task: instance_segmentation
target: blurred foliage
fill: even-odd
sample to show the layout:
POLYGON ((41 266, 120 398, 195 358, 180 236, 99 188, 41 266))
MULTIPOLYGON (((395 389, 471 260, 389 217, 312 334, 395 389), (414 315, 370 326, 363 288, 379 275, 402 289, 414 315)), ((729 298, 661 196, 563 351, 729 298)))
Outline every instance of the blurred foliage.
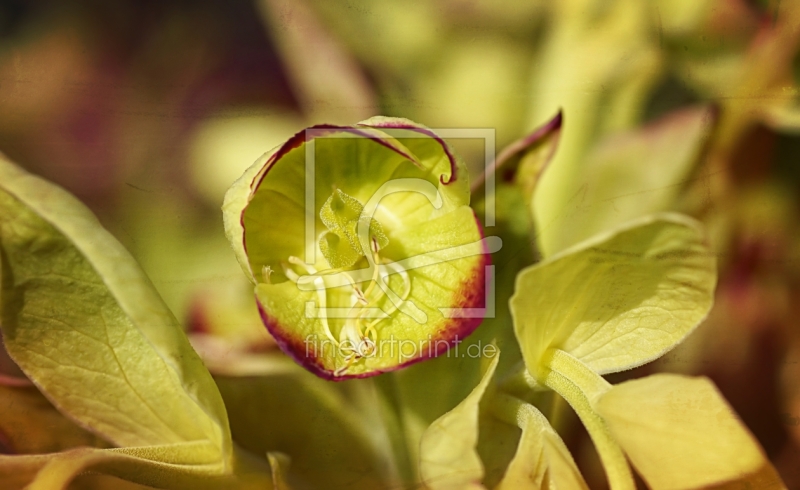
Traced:
MULTIPOLYGON (((497 317, 486 321, 467 343, 495 339, 503 354, 497 369, 502 378, 520 359, 506 307, 517 270, 620 222, 656 210, 679 210, 703 222, 718 260, 720 281, 711 315, 688 340, 656 362, 608 377, 614 383, 662 371, 708 376, 747 425, 790 488, 800 486, 800 331, 796 321, 800 299, 800 5, 791 0, 596 0, 491 2, 487 0, 351 0, 47 1, 14 0, 0 4, 0 150, 28 170, 64 187, 86 204, 141 265, 216 378, 230 416, 234 442, 261 456, 267 451, 287 454, 270 458, 295 488, 380 488, 419 478, 416 460, 421 436, 430 424, 465 398, 482 378, 479 360, 442 358, 406 369, 391 378, 330 385, 289 364, 262 327, 250 289, 225 239, 219 207, 226 187, 261 155, 302 128, 318 122, 349 124, 376 114, 409 118, 434 128, 493 128, 497 151, 563 114, 555 153, 520 151, 507 166, 530 172, 536 192, 503 166, 497 174, 497 226, 486 231, 504 236, 504 249, 493 257, 497 272, 497 317), (312 471, 313 461, 340 472, 329 479, 312 471), (370 431, 352 417, 355 412, 368 414, 370 431), (621 187, 600 184, 604 177, 621 187)), ((1 398, 0 451, 28 454, 86 445, 100 448, 108 445, 63 416, 31 386, 18 386, 19 370, 0 352, 1 398)), ((592 489, 605 485, 595 454, 581 425, 563 413, 557 427, 592 489)), ((479 442, 487 485, 499 482, 516 446, 510 442, 500 451, 482 431, 479 442), (504 454, 490 463, 487 453, 504 454)), ((483 144, 453 140, 476 180, 485 166, 483 144)), ((112 477, 80 477, 75 484, 87 488, 120 488, 112 477)), ((483 196, 475 194, 472 205, 483 214, 483 196)))

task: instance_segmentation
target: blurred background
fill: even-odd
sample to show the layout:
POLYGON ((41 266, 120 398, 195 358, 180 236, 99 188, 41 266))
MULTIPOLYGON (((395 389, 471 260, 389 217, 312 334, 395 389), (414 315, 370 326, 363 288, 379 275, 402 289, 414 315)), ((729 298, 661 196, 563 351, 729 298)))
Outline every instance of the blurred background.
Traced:
MULTIPOLYGON (((624 377, 662 370, 710 376, 759 440, 790 488, 800 488, 800 205, 800 56, 800 4, 786 0, 577 0, 550 2, 539 0, 341 0, 45 1, 7 0, 0 3, 0 150, 15 162, 77 195, 137 258, 171 308, 190 330, 194 344, 220 379, 224 397, 232 404, 256 403, 240 387, 242 375, 279 394, 291 390, 285 378, 269 376, 296 372, 277 352, 257 316, 250 289, 224 238, 220 208, 225 189, 259 156, 304 127, 319 123, 351 124, 376 114, 405 117, 434 128, 494 128, 499 150, 564 111, 564 124, 555 160, 535 199, 539 222, 548 223, 548 202, 557 197, 560 176, 578 172, 583 161, 629 151, 626 141, 642 142, 630 165, 643 165, 691 145, 681 179, 663 185, 674 190, 667 207, 691 214, 706 223, 721 269, 716 305, 707 322, 684 344, 657 362, 624 377)), ((290 453, 314 442, 291 440, 298 435, 274 427, 242 444, 290 453)), ((476 175, 482 167, 483 146, 465 140, 455 143, 476 175)), ((582 456, 581 438, 566 436, 587 475, 600 471, 591 455, 582 456)), ((301 473, 325 456, 295 454, 292 467, 301 473)), ((235 431, 258 410, 231 416, 235 431)), ((0 371, 13 372, 13 365, 0 357, 0 371)), ((261 409, 275 414, 286 409, 270 405, 261 409)))

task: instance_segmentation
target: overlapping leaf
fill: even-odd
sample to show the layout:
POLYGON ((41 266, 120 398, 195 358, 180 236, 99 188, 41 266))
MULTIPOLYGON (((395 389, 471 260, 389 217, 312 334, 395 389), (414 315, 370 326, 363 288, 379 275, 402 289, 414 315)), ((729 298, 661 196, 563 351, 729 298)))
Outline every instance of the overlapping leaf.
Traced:
POLYGON ((26 173, 6 161, 0 159, 0 258, 3 267, 0 323, 7 350, 21 368, 63 413, 123 450, 86 449, 40 456, 0 458, 0 472, 17 472, 19 468, 42 469, 36 484, 41 488, 62 488, 79 471, 96 466, 107 472, 144 483, 183 488, 211 485, 229 478, 234 470, 233 452, 226 411, 217 388, 176 321, 134 260, 84 206, 63 190, 26 173))
POLYGON ((515 328, 527 367, 534 376, 540 377, 542 356, 549 348, 559 348, 577 358, 594 371, 602 374, 631 368, 657 358, 678 343, 704 318, 711 306, 716 278, 715 260, 705 245, 699 227, 694 221, 678 215, 664 214, 642 219, 610 233, 606 233, 521 272, 518 276, 515 293, 510 302, 515 328))
POLYGON ((420 451, 420 473, 424 483, 430 490, 477 490, 483 488, 480 483, 484 475, 484 469, 476 450, 478 439, 478 423, 480 402, 489 385, 500 357, 496 355, 491 361, 480 382, 467 397, 458 406, 435 421, 425 432, 422 437, 420 451))
POLYGON ((599 399, 596 406, 615 438, 652 489, 689 490, 724 484, 729 488, 781 489, 785 487, 770 465, 758 443, 710 381, 706 379, 667 374, 658 374, 616 385, 599 399))
POLYGON ((524 414, 520 414, 523 422, 522 434, 515 457, 511 462, 502 480, 495 490, 540 490, 546 487, 555 490, 589 489, 564 442, 541 413, 532 406, 528 406, 524 414))

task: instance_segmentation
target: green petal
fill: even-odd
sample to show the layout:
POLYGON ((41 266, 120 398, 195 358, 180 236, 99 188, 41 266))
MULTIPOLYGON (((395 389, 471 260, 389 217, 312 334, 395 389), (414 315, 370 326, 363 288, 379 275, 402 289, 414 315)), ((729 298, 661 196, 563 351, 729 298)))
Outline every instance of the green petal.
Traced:
MULTIPOLYGON (((419 162, 402 144, 382 133, 366 128, 318 126, 297 134, 284 144, 258 160, 228 191, 223 208, 226 232, 243 267, 254 283, 265 265, 278 272, 282 269, 281 263, 291 256, 305 258, 306 238, 316 242, 317 236, 305 237, 306 137, 314 142, 314 204, 313 215, 317 232, 326 229, 319 216, 322 207, 336 188, 364 204, 385 181, 393 177, 415 177, 438 183, 428 171, 419 167, 419 162)), ((425 197, 409 199, 409 203, 418 206, 425 197)))
MULTIPOLYGON (((391 236, 388 251, 400 250, 404 256, 417 257, 426 252, 431 263, 408 271, 411 288, 409 299, 427 318, 421 324, 407 314, 397 314, 379 324, 376 343, 382 348, 377 355, 366 357, 347 372, 348 377, 369 375, 392 370, 419 360, 444 354, 453 342, 464 339, 475 329, 482 318, 446 317, 441 308, 473 308, 482 306, 485 294, 485 262, 482 256, 483 251, 473 212, 468 207, 463 207, 446 216, 391 236), (465 243, 468 257, 458 259, 451 249, 443 249, 453 243, 465 243)), ((307 302, 320 304, 317 293, 299 291, 296 285, 288 281, 278 284, 258 284, 256 294, 265 324, 284 350, 300 363, 320 376, 338 378, 333 372, 344 364, 340 352, 322 333, 319 319, 307 314, 307 302)), ((328 289, 326 307, 331 308, 344 308, 349 305, 350 291, 345 287, 328 289)), ((392 289, 398 292, 403 288, 395 274, 389 284, 392 289)), ((328 319, 332 330, 337 334, 336 319, 328 319)), ((410 267, 422 262, 409 260, 410 267)), ((388 310, 388 300, 380 305, 388 310)))
POLYGON ((261 159, 229 190, 224 207, 227 234, 246 273, 256 285, 256 294, 264 322, 283 350, 322 377, 336 378, 373 375, 443 353, 458 338, 466 337, 483 318, 462 314, 462 308, 479 308, 484 304, 486 248, 476 217, 470 208, 466 167, 440 138, 424 127, 403 119, 374 118, 352 127, 318 126, 297 134, 282 146, 261 159), (379 291, 366 301, 375 316, 382 310, 389 316, 376 324, 368 317, 362 325, 373 324, 375 343, 387 342, 379 352, 352 363, 338 343, 356 337, 344 316, 354 311, 355 283, 362 292, 379 291), (373 279, 373 242, 377 247, 383 278, 373 279), (369 238, 361 243, 358 224, 369 222, 369 238), (313 182, 305 179, 313 167, 313 182), (328 275, 313 276, 315 270, 328 275))
POLYGON ((456 407, 436 420, 424 433, 420 442, 420 472, 424 483, 430 490, 475 490, 483 488, 480 483, 484 475, 483 465, 477 452, 479 408, 482 399, 492 378, 499 359, 499 354, 492 358, 480 382, 466 398, 456 407))
POLYGON ((655 359, 681 341, 705 316, 711 307, 716 279, 715 260, 705 244, 697 222, 679 215, 665 214, 639 220, 613 232, 599 236, 546 261, 524 270, 518 275, 515 294, 510 303, 515 329, 527 368, 540 380, 542 355, 549 348, 561 349, 579 359, 591 369, 602 374, 631 368, 655 359))
POLYGON ((635 467, 652 489, 690 490, 728 482, 735 488, 785 488, 770 466, 760 446, 711 382, 704 378, 693 378, 669 374, 660 374, 615 385, 595 403, 597 411, 605 419, 612 434, 625 451, 635 467), (758 486, 752 487, 745 483, 758 476, 758 486))
POLYGON ((446 204, 450 203, 454 206, 469 204, 469 185, 467 168, 463 161, 455 155, 454 150, 442 139, 427 127, 404 118, 393 118, 381 116, 376 116, 360 123, 359 125, 379 129, 384 133, 401 140, 405 146, 417 156, 424 165, 432 174, 437 175, 440 181, 449 185, 439 189, 442 193, 446 204))
MULTIPOLYGON (((253 284, 257 282, 250 264, 244 243, 244 230, 242 212, 248 205, 252 198, 251 193, 252 186, 257 176, 265 170, 266 165, 275 155, 281 147, 279 146, 264 154, 239 177, 226 192, 222 207, 224 230, 236 257, 245 274, 253 284)), ((274 215, 279 217, 284 215, 279 212, 274 215)), ((290 221, 289 225, 294 224, 290 221)))

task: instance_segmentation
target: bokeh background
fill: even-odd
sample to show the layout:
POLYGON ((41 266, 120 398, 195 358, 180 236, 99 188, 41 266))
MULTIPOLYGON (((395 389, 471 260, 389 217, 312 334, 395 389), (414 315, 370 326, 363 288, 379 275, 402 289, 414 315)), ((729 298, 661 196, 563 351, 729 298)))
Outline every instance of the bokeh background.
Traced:
MULTIPOLYGON (((139 261, 171 308, 186 323, 194 344, 220 379, 240 443, 257 451, 280 450, 293 455, 293 469, 315 483, 334 485, 337 477, 310 477, 315 464, 334 460, 313 444, 347 436, 305 412, 289 409, 308 403, 286 373, 293 373, 258 320, 249 289, 223 235, 220 207, 225 190, 253 160, 303 127, 318 123, 350 124, 376 114, 405 117, 435 128, 495 128, 498 149, 545 123, 562 109, 565 122, 552 172, 566 172, 617 138, 640 135, 681 111, 702 111, 708 128, 671 205, 704 221, 718 256, 721 271, 716 304, 708 320, 689 341, 657 362, 624 377, 659 371, 709 375, 762 444, 790 488, 800 488, 800 110, 800 56, 800 5, 794 1, 740 0, 508 0, 331 0, 57 1, 11 0, 0 3, 0 150, 20 165, 68 189, 86 203, 139 261), (265 413, 288 422, 245 434, 265 413)), ((603 475, 579 435, 567 436, 580 465, 601 489, 603 475)), ((475 173, 482 167, 482 146, 463 141, 456 144, 475 173)), ((641 165, 671 151, 670 144, 640 151, 641 165)), ((545 175, 537 200, 546 215, 549 189, 545 175)), ((58 449, 28 439, 30 452, 58 449)), ((372 488, 369 477, 362 474, 354 488, 372 488)), ((0 371, 14 372, 14 365, 0 356, 0 371)), ((23 424, 42 424, 30 415, 17 414, 23 424)), ((319 388, 316 381, 303 378, 310 393, 319 388)), ((671 141, 681 146, 680 123, 671 141)))

